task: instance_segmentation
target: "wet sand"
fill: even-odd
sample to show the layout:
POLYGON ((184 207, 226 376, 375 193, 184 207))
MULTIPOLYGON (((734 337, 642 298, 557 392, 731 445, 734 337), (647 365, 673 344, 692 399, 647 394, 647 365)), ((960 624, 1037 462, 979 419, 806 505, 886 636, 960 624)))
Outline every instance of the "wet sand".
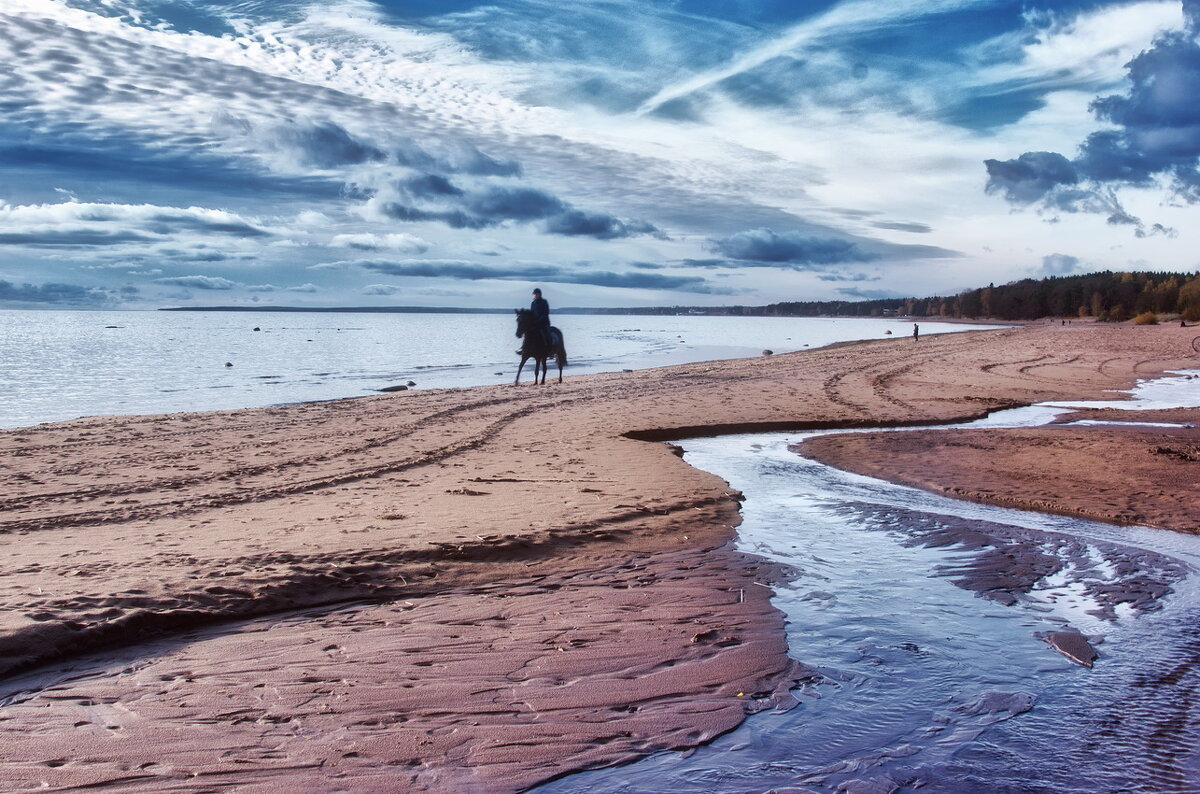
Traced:
POLYGON ((686 465, 664 441, 720 432, 950 421, 1048 399, 1093 399, 1164 370, 1194 365, 1185 329, 1075 324, 859 343, 788 355, 573 378, 560 385, 442 390, 243 411, 80 420, 0 433, 5 576, 0 580, 1 770, 7 789, 319 791, 516 791, 581 768, 625 762, 658 750, 695 746, 731 729, 753 711, 790 705, 787 689, 808 671, 788 658, 781 617, 769 604, 770 582, 787 573, 731 548, 739 497, 717 478, 686 465))
POLYGON ((1149 526, 1200 534, 1200 517, 1195 510, 1200 501, 1200 409, 1133 411, 1105 409, 1074 412, 1060 416, 1053 426, 1029 429, 919 430, 898 434, 887 433, 827 436, 807 440, 802 446, 806 455, 846 470, 984 503, 1076 516, 1122 525, 1149 526), (1080 420, 1131 423, 1127 425, 1062 426, 1080 420), (1144 423, 1178 423, 1182 427, 1158 427, 1144 423))

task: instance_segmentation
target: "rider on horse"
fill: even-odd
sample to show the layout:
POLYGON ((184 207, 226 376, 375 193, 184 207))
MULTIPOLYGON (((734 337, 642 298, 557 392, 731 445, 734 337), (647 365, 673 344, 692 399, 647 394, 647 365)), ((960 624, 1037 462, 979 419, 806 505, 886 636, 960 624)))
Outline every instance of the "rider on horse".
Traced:
POLYGON ((533 297, 530 308, 546 348, 550 348, 554 345, 550 329, 550 308, 548 302, 542 296, 541 288, 534 288, 532 293, 533 297))

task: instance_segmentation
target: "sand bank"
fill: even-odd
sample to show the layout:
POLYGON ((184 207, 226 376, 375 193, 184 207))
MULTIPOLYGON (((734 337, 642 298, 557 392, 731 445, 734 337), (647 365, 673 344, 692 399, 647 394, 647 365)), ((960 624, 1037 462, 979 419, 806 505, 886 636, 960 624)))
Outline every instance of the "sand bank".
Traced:
POLYGON ((950 421, 1017 404, 1068 398, 1091 398, 1189 362, 1188 332, 1169 327, 1047 326, 912 339, 890 339, 778 356, 567 379, 563 385, 442 390, 246 411, 78 420, 0 434, 5 575, 0 581, 0 669, 6 674, 0 724, 0 764, 8 789, 90 786, 137 790, 406 790, 512 791, 574 770, 706 742, 761 708, 788 707, 787 688, 807 672, 787 656, 781 617, 770 605, 767 584, 782 573, 730 547, 739 498, 719 479, 689 467, 661 442, 698 433, 950 421))

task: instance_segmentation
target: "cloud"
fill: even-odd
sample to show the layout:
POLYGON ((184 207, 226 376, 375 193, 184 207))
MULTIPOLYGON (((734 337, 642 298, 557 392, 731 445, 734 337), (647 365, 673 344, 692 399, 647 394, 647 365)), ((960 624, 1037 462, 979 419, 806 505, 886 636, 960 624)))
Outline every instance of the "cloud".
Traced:
POLYGON ((481 265, 461 260, 413 260, 391 261, 364 260, 354 263, 364 269, 397 277, 446 278, 477 281, 483 280, 522 281, 587 285, 631 289, 660 289, 702 293, 718 292, 703 277, 684 276, 642 272, 620 272, 580 269, 548 264, 524 264, 505 268, 481 265))
POLYGON ((403 288, 395 285, 379 284, 367 285, 361 292, 365 295, 390 296, 404 291, 403 288))
POLYGON ((887 3, 879 3, 866 0, 852 0, 835 4, 826 11, 802 22, 734 57, 726 64, 694 74, 661 89, 638 108, 639 113, 650 113, 668 102, 682 98, 755 70, 774 60, 811 46, 834 34, 862 33, 908 22, 927 16, 957 11, 981 4, 981 0, 893 0, 887 3))
POLYGON ((898 222, 878 221, 871 224, 875 228, 916 233, 930 233, 934 230, 927 224, 911 222, 898 222))
POLYGON ((1042 260, 1041 272, 1049 276, 1064 275, 1079 271, 1082 260, 1074 256, 1059 253, 1055 253, 1043 257, 1042 260))
POLYGON ((315 293, 320 291, 318 287, 311 283, 305 283, 305 284, 289 287, 287 289, 288 291, 298 293, 315 293))
POLYGON ((395 182, 392 186, 393 198, 375 203, 386 217, 409 222, 432 221, 444 223, 452 228, 477 230, 509 223, 527 223, 542 221, 541 229, 550 234, 565 236, 586 236, 603 240, 636 236, 661 234, 655 226, 645 221, 618 218, 609 214, 583 211, 542 189, 522 185, 494 184, 464 187, 439 174, 426 173, 395 182))
POLYGON ((1140 238, 1156 236, 1161 235, 1170 238, 1176 238, 1178 234, 1177 230, 1159 223, 1154 223, 1148 228, 1139 228, 1135 231, 1135 235, 1140 238))
POLYGON ((331 239, 330 244, 336 247, 344 247, 364 251, 381 251, 386 250, 409 254, 416 254, 423 253, 429 249, 430 244, 419 237, 405 233, 382 234, 366 233, 358 234, 342 234, 336 235, 331 239))
MULTIPOLYGON (((77 285, 50 282, 38 285, 26 283, 18 285, 8 281, 0 280, 0 301, 28 303, 72 305, 99 305, 111 302, 111 295, 105 290, 77 285)), ((136 288, 127 288, 136 293, 136 288)))
POLYGON ((155 283, 206 290, 230 290, 237 286, 237 283, 221 277, 215 277, 200 275, 167 277, 155 279, 155 283))
POLYGON ((567 210, 567 205, 556 197, 536 188, 524 187, 492 186, 466 196, 466 205, 469 211, 478 216, 491 219, 523 221, 541 219, 562 213, 567 210))
POLYGON ((990 159, 984 161, 988 177, 986 188, 987 193, 1002 193, 1009 203, 1028 204, 1045 199, 1050 192, 1062 186, 1078 184, 1080 178, 1075 166, 1064 156, 1057 152, 1025 152, 1014 160, 1002 161, 990 159))
POLYGON ((162 242, 181 237, 196 235, 241 238, 264 238, 272 234, 248 220, 228 211, 196 207, 183 208, 107 203, 88 203, 69 201, 55 204, 23 205, 0 204, 0 226, 13 230, 0 234, 0 244, 42 247, 69 247, 110 246, 128 243, 162 242))
POLYGON ((382 161, 386 156, 382 150, 356 138, 339 125, 329 121, 312 123, 290 123, 277 126, 269 130, 267 137, 274 146, 287 151, 297 158, 300 164, 329 170, 340 166, 382 161))
POLYGON ((186 210, 174 211, 162 211, 149 215, 147 229, 155 234, 172 235, 185 231, 196 231, 209 234, 216 234, 247 238, 267 237, 271 233, 229 213, 217 210, 205 210, 197 208, 190 208, 186 210))
POLYGON ((1008 202, 1022 205, 1039 204, 1050 210, 1108 213, 1110 225, 1133 225, 1145 237, 1141 220, 1124 211, 1114 191, 1121 186, 1151 187, 1162 183, 1173 195, 1189 203, 1200 202, 1200 105, 1195 98, 1200 95, 1200 25, 1195 0, 1184 4, 1188 30, 1164 34, 1127 64, 1129 92, 1099 97, 1089 105, 1096 118, 1113 126, 1093 133, 1082 142, 1073 160, 1055 152, 1027 152, 1012 160, 985 160, 987 193, 1000 193, 1008 202))
POLYGON ((546 220, 545 229, 548 233, 569 236, 588 236, 598 239, 610 239, 628 237, 638 235, 653 235, 658 233, 658 229, 645 221, 622 221, 610 215, 598 213, 589 213, 578 210, 566 210, 546 220))
POLYGON ((711 249, 727 257, 737 260, 796 266, 820 266, 851 262, 863 262, 877 259, 878 255, 860 250, 855 242, 834 238, 811 236, 793 232, 777 233, 769 228, 760 228, 709 241, 711 249))
POLYGON ((116 231, 77 229, 45 229, 36 231, 0 233, 0 245, 8 245, 53 248, 76 248, 119 245, 129 243, 148 242, 154 239, 131 231, 116 231))
POLYGON ((127 135, 104 139, 98 130, 85 138, 68 132, 54 135, 54 143, 0 142, 0 166, 7 171, 39 178, 71 179, 82 186, 101 183, 109 196, 118 189, 137 196, 150 189, 198 194, 260 198, 264 196, 332 200, 338 198, 343 189, 341 182, 318 176, 268 174, 207 151, 190 152, 158 151, 127 135))
POLYGON ((833 273, 829 274, 822 274, 817 276, 818 280, 828 282, 873 282, 882 280, 880 276, 869 276, 863 273, 851 274, 846 274, 833 273))

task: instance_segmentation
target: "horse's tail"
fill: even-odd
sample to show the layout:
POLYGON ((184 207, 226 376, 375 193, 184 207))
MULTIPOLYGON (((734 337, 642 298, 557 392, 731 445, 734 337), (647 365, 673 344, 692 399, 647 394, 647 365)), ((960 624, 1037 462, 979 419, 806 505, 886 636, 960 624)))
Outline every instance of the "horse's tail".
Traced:
POLYGON ((564 337, 560 329, 553 326, 551 329, 556 336, 555 354, 557 367, 565 367, 568 363, 564 337))

